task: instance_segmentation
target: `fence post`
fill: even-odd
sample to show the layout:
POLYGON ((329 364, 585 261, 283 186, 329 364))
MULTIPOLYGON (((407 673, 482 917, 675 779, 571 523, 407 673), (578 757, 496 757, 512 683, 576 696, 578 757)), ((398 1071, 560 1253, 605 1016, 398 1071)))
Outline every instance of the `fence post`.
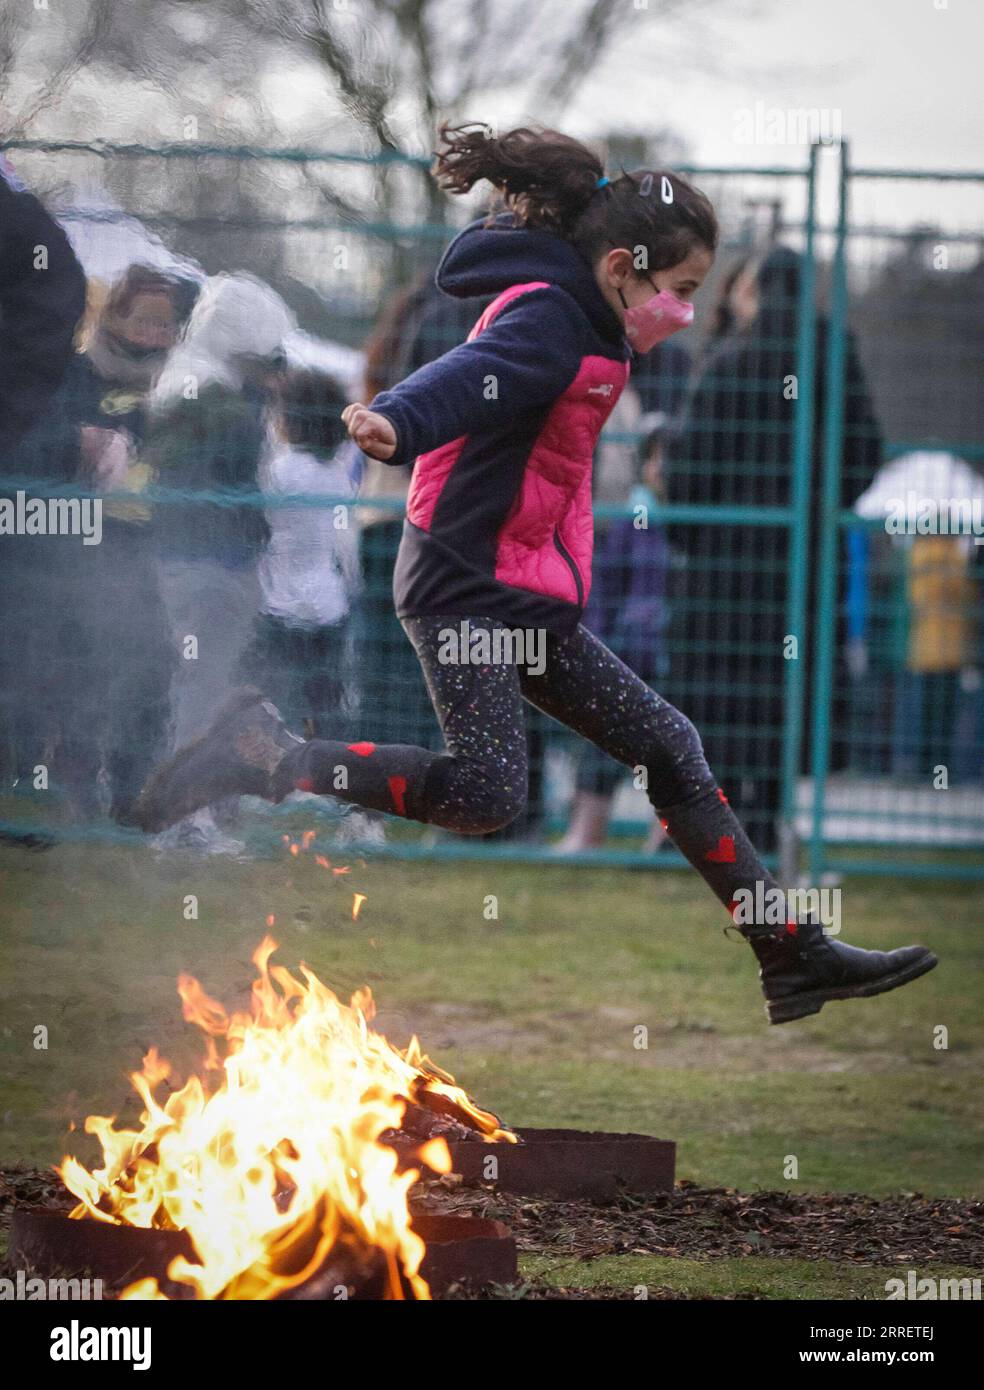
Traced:
POLYGON ((809 863, 811 884, 818 885, 826 864, 823 829, 826 783, 830 763, 831 716, 837 633, 837 578, 840 559, 839 507, 843 456, 848 295, 847 290, 846 253, 849 152, 847 142, 842 142, 839 149, 838 214, 831 283, 829 322, 826 350, 820 524, 819 569, 815 620, 812 752, 813 797, 809 863))
POLYGON ((782 811, 779 830, 779 876, 790 886, 797 877, 796 800, 803 723, 805 622, 815 371, 815 277, 814 248, 817 147, 814 143, 810 148, 806 179, 805 246, 799 290, 796 362, 797 390, 793 437, 793 484, 791 504, 788 593, 787 598, 787 634, 796 637, 796 657, 785 661, 782 787, 782 811))

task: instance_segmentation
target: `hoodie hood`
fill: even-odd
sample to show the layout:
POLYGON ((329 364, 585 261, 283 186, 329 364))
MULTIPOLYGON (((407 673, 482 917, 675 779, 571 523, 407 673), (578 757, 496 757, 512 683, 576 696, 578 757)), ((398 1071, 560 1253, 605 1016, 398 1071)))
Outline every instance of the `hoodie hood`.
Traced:
POLYGON ((570 243, 552 232, 519 227, 510 214, 504 214, 490 224, 483 218, 472 223, 459 234, 447 249, 436 271, 435 280, 441 290, 455 298, 475 298, 498 294, 514 285, 536 280, 543 280, 562 289, 574 298, 601 337, 616 344, 625 341, 622 323, 602 294, 590 265, 570 243))
POLYGON ((785 304, 795 304, 799 293, 802 265, 802 259, 798 253, 784 246, 779 246, 772 249, 760 264, 756 278, 760 299, 775 299, 785 304))
POLYGON ((758 314, 745 331, 764 348, 768 344, 774 352, 777 348, 787 356, 794 351, 799 322, 799 299, 802 274, 802 259, 796 252, 786 247, 779 246, 770 251, 759 267, 756 277, 759 299, 758 314))
POLYGON ((244 382, 240 359, 245 356, 271 359, 283 349, 284 340, 297 327, 294 316, 280 296, 265 283, 245 274, 221 274, 208 279, 195 305, 181 342, 172 352, 153 392, 153 407, 160 408, 181 396, 187 377, 194 376, 200 389, 218 383, 234 391, 242 391, 244 382))

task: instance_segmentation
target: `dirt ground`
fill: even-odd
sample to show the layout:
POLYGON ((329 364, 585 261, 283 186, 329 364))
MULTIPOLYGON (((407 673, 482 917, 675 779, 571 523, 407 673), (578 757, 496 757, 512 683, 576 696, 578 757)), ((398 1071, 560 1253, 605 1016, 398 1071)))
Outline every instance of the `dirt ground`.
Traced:
POLYGON ((984 1267, 984 1202, 953 1199, 927 1199, 915 1193, 884 1200, 855 1194, 742 1193, 728 1188, 703 1188, 681 1180, 672 1193, 636 1197, 628 1193, 610 1205, 552 1201, 510 1195, 442 1179, 416 1188, 419 1209, 498 1219, 510 1227, 520 1251, 580 1258, 635 1253, 694 1259, 749 1255, 876 1264, 923 1262, 984 1267))
MULTIPOLYGON (((642 1197, 625 1194, 608 1205, 515 1196, 482 1187, 467 1187, 454 1178, 419 1183, 410 1204, 418 1212, 479 1216, 502 1221, 513 1234, 520 1255, 541 1255, 577 1261, 628 1255, 705 1260, 766 1257, 872 1266, 925 1267, 939 1265, 984 1269, 984 1202, 926 1198, 914 1192, 883 1200, 856 1194, 795 1194, 771 1191, 747 1193, 680 1182, 673 1192, 642 1197)), ((52 1172, 24 1168, 0 1172, 0 1229, 5 1234, 13 1209, 24 1206, 70 1207, 74 1202, 52 1172)), ((562 1287, 534 1279, 523 1281, 523 1299, 629 1298, 629 1291, 600 1284, 592 1288, 562 1287)), ((650 1296, 670 1299, 688 1296, 668 1287, 659 1287, 650 1296)), ((13 1276, 7 1261, 0 1264, 0 1275, 13 1276)))

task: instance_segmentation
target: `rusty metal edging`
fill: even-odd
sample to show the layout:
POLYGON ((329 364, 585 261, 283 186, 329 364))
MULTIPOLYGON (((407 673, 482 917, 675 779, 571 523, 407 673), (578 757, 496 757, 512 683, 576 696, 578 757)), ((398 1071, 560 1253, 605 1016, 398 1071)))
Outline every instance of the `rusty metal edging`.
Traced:
MULTIPOLYGON (((194 1260, 194 1248, 186 1232, 131 1227, 93 1220, 73 1220, 62 1212, 22 1208, 12 1214, 9 1244, 10 1259, 47 1276, 91 1274, 116 1287, 144 1277, 165 1280, 167 1268, 174 1256, 184 1255, 194 1260)), ((420 1271, 438 1298, 454 1284, 480 1289, 494 1283, 510 1283, 518 1278, 516 1246, 511 1235, 502 1223, 473 1217, 420 1215, 413 1218, 413 1228, 425 1242, 426 1252, 420 1271)), ((324 1281, 332 1292, 314 1293, 315 1297, 334 1297, 334 1278, 324 1281)), ((368 1292, 355 1289, 353 1297, 377 1296, 374 1284, 368 1292)), ((318 1276, 314 1275, 310 1284, 317 1286, 318 1276)))

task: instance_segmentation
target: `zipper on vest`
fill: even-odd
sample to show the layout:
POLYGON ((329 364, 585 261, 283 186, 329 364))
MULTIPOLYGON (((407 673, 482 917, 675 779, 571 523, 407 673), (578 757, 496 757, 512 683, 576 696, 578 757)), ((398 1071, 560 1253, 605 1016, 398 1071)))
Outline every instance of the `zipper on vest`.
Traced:
POLYGON ((569 567, 576 586, 577 597, 579 606, 584 607, 584 591, 581 577, 575 561, 564 545, 559 534, 559 529, 555 528, 553 536, 555 546, 569 567))

